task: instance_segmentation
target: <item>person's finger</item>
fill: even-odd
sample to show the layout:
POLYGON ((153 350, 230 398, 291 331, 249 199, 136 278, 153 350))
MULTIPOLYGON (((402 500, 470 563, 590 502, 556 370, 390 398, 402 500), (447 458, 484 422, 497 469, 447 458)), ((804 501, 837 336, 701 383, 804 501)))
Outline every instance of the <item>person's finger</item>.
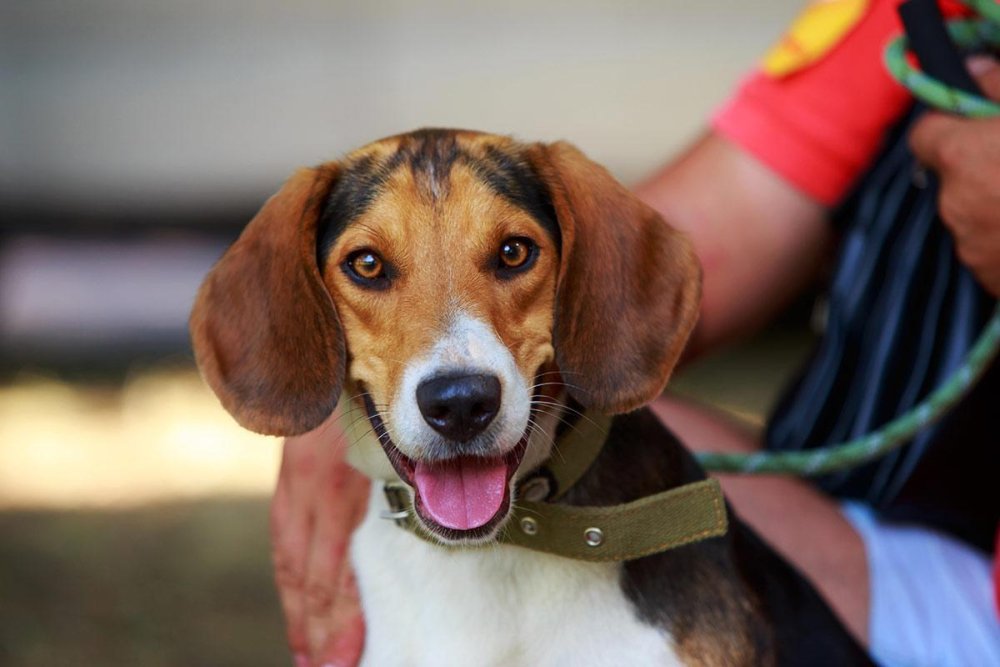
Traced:
POLYGON ((313 521, 313 505, 312 498, 318 474, 315 451, 316 447, 315 436, 308 435, 287 439, 284 445, 279 478, 271 512, 271 528, 275 581, 286 622, 286 629, 289 646, 295 654, 307 654, 309 646, 306 625, 305 579, 313 521))
POLYGON ((970 56, 966 61, 966 67, 986 96, 996 101, 1000 101, 1000 64, 995 57, 987 55, 970 56))
POLYGON ((269 518, 272 548, 272 559, 275 570, 275 582, 286 620, 286 638, 293 655, 293 667, 310 667, 306 651, 308 646, 303 632, 293 633, 291 625, 287 623, 287 602, 285 589, 288 584, 287 566, 283 560, 283 556, 277 546, 280 541, 281 534, 288 522, 291 503, 290 492, 284 470, 284 460, 271 505, 269 518))
MULTIPOLYGON (((944 172, 960 164, 966 158, 964 154, 968 149, 967 143, 957 139, 963 129, 968 129, 975 121, 950 113, 930 111, 926 113, 914 123, 909 135, 909 145, 916 158, 923 164, 939 172, 944 172)), ((1000 63, 992 56, 974 56, 966 59, 966 65, 978 84, 987 96, 1000 101, 1000 63)))
POLYGON ((307 568, 306 599, 306 631, 311 650, 314 654, 328 642, 328 637, 336 631, 333 622, 342 593, 338 588, 343 580, 350 540, 359 515, 359 506, 365 506, 368 480, 341 461, 334 461, 326 470, 315 493, 316 505, 314 512, 316 518, 307 568))
POLYGON ((908 139, 909 145, 915 157, 923 164, 939 172, 946 170, 960 157, 954 154, 960 147, 957 143, 951 140, 958 129, 965 123, 970 121, 953 115, 939 112, 927 112, 915 122, 910 131, 908 139))
POLYGON ((339 596, 331 622, 334 629, 318 654, 316 662, 323 667, 355 667, 360 661, 365 641, 365 624, 360 605, 360 600, 354 576, 350 567, 344 567, 341 584, 338 588, 339 596))

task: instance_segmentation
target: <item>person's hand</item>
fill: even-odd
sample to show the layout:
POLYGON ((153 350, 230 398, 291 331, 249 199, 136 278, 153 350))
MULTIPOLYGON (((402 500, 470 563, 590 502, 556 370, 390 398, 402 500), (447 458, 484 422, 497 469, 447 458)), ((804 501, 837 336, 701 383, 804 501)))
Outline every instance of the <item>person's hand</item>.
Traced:
MULTIPOLYGON (((909 137, 910 146, 918 159, 938 174, 940 180, 939 211, 943 221, 953 235, 960 260, 970 269, 985 288, 995 296, 1000 297, 1000 118, 970 119, 938 112, 929 112, 917 121, 909 137)), ((1000 63, 989 57, 977 57, 969 60, 969 67, 983 91, 992 99, 1000 101, 1000 63)))
POLYGON ((271 530, 276 582, 287 625, 287 634, 296 667, 354 666, 359 662, 363 648, 365 628, 353 575, 347 556, 351 534, 363 516, 367 505, 368 480, 345 463, 346 440, 338 423, 339 410, 319 428, 307 434, 286 439, 277 487, 271 509, 271 530))

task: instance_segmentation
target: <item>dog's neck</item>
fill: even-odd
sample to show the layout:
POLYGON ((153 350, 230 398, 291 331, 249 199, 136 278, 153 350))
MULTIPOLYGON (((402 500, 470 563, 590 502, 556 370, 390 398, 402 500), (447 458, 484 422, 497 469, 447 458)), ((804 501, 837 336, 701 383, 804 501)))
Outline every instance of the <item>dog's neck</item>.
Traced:
POLYGON ((685 449, 647 407, 618 417, 613 420, 605 443, 593 464, 579 480, 560 498, 560 502, 572 505, 610 506, 629 502, 689 483, 705 479, 705 474, 685 449))
MULTIPOLYGON (((706 628, 718 620, 713 607, 706 605, 704 617, 686 606, 705 594, 699 587, 702 579, 686 576, 685 572, 706 570, 699 562, 720 563, 722 544, 715 540, 626 562, 584 562, 519 548, 452 550, 420 540, 379 516, 386 502, 379 488, 373 489, 369 513, 354 549, 355 563, 361 573, 362 593, 369 595, 373 625, 395 631, 403 623, 396 609, 409 609, 405 592, 420 581, 419 607, 425 611, 429 599, 442 601, 434 614, 449 614, 454 607, 456 623, 448 625, 448 643, 460 643, 465 634, 453 631, 463 618, 481 618, 474 605, 478 599, 499 600, 488 608, 491 615, 511 624, 538 605, 557 610, 560 624, 587 629, 573 646, 581 646, 580 662, 590 661, 607 646, 647 646, 634 656, 621 654, 617 658, 637 665, 656 655, 655 664, 679 664, 668 632, 673 633, 674 617, 696 617, 692 627, 698 636, 711 636, 706 628), (599 602, 601 623, 591 627, 586 619, 595 618, 592 607, 580 598, 599 602), (441 583, 438 596, 426 594, 427 580, 441 583), (529 600, 528 605, 508 607, 508 600, 529 600), (373 565, 391 560, 392 566, 373 565)), ((595 460, 569 490, 555 501, 559 505, 617 505, 704 478, 693 461, 650 411, 642 410, 614 418, 595 460)), ((518 632, 514 638, 525 646, 550 644, 554 630, 542 621, 518 632)), ((490 652, 478 643, 488 641, 498 634, 470 632, 477 656, 490 652)), ((571 427, 558 434, 556 457, 570 454, 561 446, 571 427)), ((554 661, 537 660, 535 664, 566 664, 565 655, 554 661)), ((374 629, 373 640, 383 639, 385 650, 392 642, 374 629)), ((709 578, 721 580, 713 569, 709 578)))
MULTIPOLYGON (((694 480, 686 484, 675 475, 682 457, 666 468, 654 465, 649 456, 638 471, 626 465, 627 474, 614 475, 622 456, 618 454, 603 463, 617 479, 584 485, 569 497, 572 502, 560 503, 560 498, 575 489, 578 482, 600 467, 595 465, 606 450, 605 444, 615 429, 632 444, 653 438, 680 451, 680 447, 647 411, 645 422, 632 415, 612 421, 611 416, 586 414, 575 406, 567 406, 554 439, 546 441, 552 454, 542 466, 522 469, 514 480, 516 504, 505 519, 510 528, 460 544, 464 547, 509 544, 579 560, 605 562, 635 559, 724 534, 727 528, 726 513, 718 482, 698 479, 696 467, 691 470, 694 480), (609 502, 588 502, 588 486, 599 488, 610 481, 620 494, 609 502), (645 477, 646 481, 635 493, 620 493, 628 482, 645 477)), ((417 509, 409 486, 401 481, 381 480, 386 508, 379 514, 429 542, 448 547, 454 546, 417 519, 417 509)), ((624 450, 626 445, 618 444, 616 450, 624 450)))

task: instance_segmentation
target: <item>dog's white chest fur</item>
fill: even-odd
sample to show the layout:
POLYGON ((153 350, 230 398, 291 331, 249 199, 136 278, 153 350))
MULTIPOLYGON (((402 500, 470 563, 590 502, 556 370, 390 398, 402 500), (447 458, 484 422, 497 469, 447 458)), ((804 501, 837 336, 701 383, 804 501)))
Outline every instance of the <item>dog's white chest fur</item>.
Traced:
POLYGON ((404 666, 422 667, 513 666, 659 666, 680 664, 668 633, 640 622, 619 588, 619 565, 580 562, 509 546, 465 551, 448 550, 425 542, 377 515, 385 503, 375 488, 367 517, 353 538, 352 555, 368 624, 363 667, 404 666))

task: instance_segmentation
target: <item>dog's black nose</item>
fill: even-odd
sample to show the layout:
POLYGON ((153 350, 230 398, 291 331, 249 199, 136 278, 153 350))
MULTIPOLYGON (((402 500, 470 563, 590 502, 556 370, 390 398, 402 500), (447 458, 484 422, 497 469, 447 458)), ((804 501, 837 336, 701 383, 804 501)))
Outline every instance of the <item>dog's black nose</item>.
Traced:
POLYGON ((417 403, 426 422, 436 431, 450 440, 464 442, 481 433, 491 422, 499 411, 501 396, 501 386, 497 377, 491 375, 469 374, 440 376, 420 382, 416 390, 417 403))

